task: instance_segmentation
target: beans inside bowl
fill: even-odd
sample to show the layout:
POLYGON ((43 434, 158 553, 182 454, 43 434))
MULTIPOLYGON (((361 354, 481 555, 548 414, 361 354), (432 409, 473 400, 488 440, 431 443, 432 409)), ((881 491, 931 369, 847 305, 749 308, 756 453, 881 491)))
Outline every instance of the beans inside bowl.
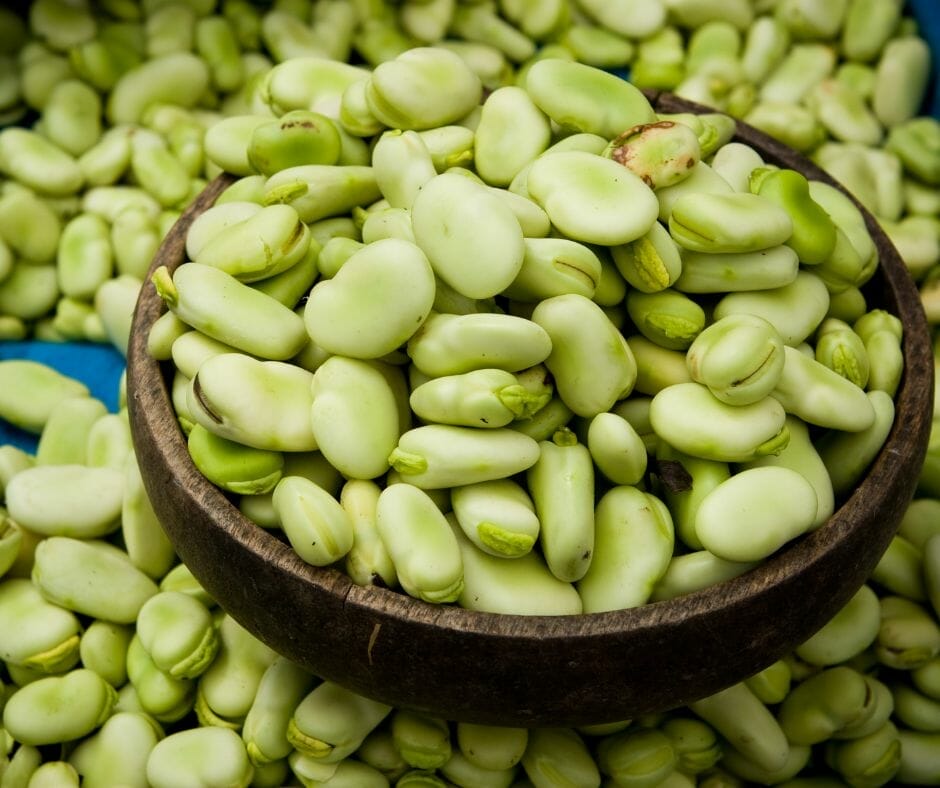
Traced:
MULTIPOLYGON (((665 94, 644 94, 614 79, 620 102, 577 104, 599 91, 595 70, 556 63, 531 70, 526 85, 488 96, 461 168, 431 158, 429 132, 454 125, 475 103, 472 86, 441 99, 438 116, 417 124, 404 95, 373 102, 372 165, 307 164, 212 182, 164 241, 138 303, 128 355, 128 400, 136 451, 153 505, 177 550, 209 593, 253 634, 305 668, 379 701, 451 719, 506 725, 574 725, 624 719, 704 698, 768 666, 825 623, 858 589, 882 555, 912 494, 929 432, 933 363, 919 297, 900 259, 873 219, 817 167, 755 130, 665 94), (309 261, 310 240, 337 216, 352 218, 359 237, 319 236, 320 279, 287 304, 276 299, 287 276, 309 261), (204 218, 221 193, 229 206, 257 202, 212 235, 204 218), (853 363, 849 334, 872 348, 867 376, 853 363), (181 381, 159 333, 177 325, 172 360, 193 365, 181 381), (872 245, 870 257, 852 256, 850 235, 862 232, 872 245), (211 340, 187 355, 177 348, 194 329, 211 340), (250 225, 264 210, 268 236, 254 255, 259 232, 250 225), (510 116, 517 126, 512 150, 500 150, 510 116)), ((399 65, 420 74, 420 52, 399 65)), ((384 89, 376 76, 363 89, 384 89)))

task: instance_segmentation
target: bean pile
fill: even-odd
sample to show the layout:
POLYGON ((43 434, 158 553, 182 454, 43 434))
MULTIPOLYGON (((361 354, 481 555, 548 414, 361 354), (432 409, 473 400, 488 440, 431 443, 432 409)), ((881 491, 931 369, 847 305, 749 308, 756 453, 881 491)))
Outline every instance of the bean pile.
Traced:
MULTIPOLYGON (((719 527, 727 500, 746 503, 749 473, 783 473, 760 491, 786 486, 788 503, 805 498, 798 524, 773 522, 783 542, 821 518, 819 478, 831 481, 833 499, 850 488, 868 460, 837 448, 809 486, 770 462, 793 448, 819 456, 805 425, 849 435, 888 425, 901 337, 889 315, 867 309, 861 290, 873 263, 834 197, 728 142, 725 115, 744 118, 812 156, 877 216, 920 284, 929 318, 937 323, 939 127, 917 114, 927 82, 927 49, 897 2, 711 2, 687 0, 606 3, 280 2, 264 9, 245 3, 109 2, 94 10, 58 2, 34 3, 26 20, 0 10, 0 108, 11 127, 0 133, 0 325, 6 338, 91 339, 126 347, 130 311, 159 240, 207 179, 223 169, 243 177, 190 235, 189 264, 155 281, 171 310, 151 346, 181 370, 175 400, 196 463, 259 524, 307 533, 311 504, 328 538, 312 563, 344 562, 356 582, 384 582, 436 602, 460 598, 454 567, 429 577, 416 547, 455 538, 467 588, 467 559, 523 567, 540 554, 560 568, 546 597, 555 611, 593 595, 571 590, 573 544, 532 545, 545 528, 538 497, 586 511, 585 473, 610 489, 597 522, 659 500, 639 483, 652 461, 680 460, 699 488, 728 483, 701 526, 674 518, 681 556, 664 549, 662 508, 648 528, 659 567, 638 567, 648 588, 612 607, 683 594, 702 568, 668 574, 680 557, 712 554, 706 582, 770 553, 781 543, 749 544, 719 527), (696 426, 657 437, 652 401, 670 387, 679 398, 661 424, 705 401, 722 416, 789 393, 785 421, 731 449, 696 426), (751 323, 752 305, 705 317, 694 309, 733 289, 708 260, 724 254, 767 257, 759 282, 734 296, 779 286, 783 270, 802 285, 784 322, 751 323), (743 337, 775 349, 773 365, 862 395, 871 408, 831 406, 822 423, 806 412, 805 380, 756 375, 740 387, 743 337), (629 68, 634 85, 670 89, 722 112, 615 139, 629 127, 660 121, 628 86, 585 67, 629 68), (287 419, 245 425, 224 395, 234 379, 263 383, 276 378, 287 419), (496 344, 516 365, 453 370, 477 316, 516 319, 496 344), (621 377, 575 385, 584 360, 579 342, 607 325, 630 328, 611 365, 621 377), (507 445, 491 452, 511 466, 480 482, 428 460, 473 458, 482 414, 507 445), (597 219, 583 209, 602 182, 631 201, 630 215, 597 219), (218 338, 205 329, 227 313, 206 305, 206 293, 252 299, 218 338), (419 524, 402 542, 364 527, 386 489, 386 522, 419 524), (441 505, 489 527, 495 505, 513 516, 494 527, 440 528, 441 505), (661 164, 668 145, 696 158, 698 180, 661 164), (608 90, 622 94, 625 119, 593 112, 608 90), (715 213, 753 217, 757 200, 762 197, 756 242, 747 221, 716 222, 715 213), (559 467, 576 467, 573 496, 550 482, 559 467), (288 417, 292 402, 313 411, 312 427, 288 417), (531 506, 506 476, 525 471, 531 506), (403 484, 377 485, 390 459, 403 484), (424 426, 405 429, 402 395, 424 426), (243 448, 246 428, 275 443, 243 448), (410 270, 404 289, 386 261, 410 270), (560 336, 572 343, 561 358, 550 358, 560 336), (243 317, 258 309, 269 335, 243 317), (821 205, 832 222, 800 212, 821 205), (812 336, 812 357, 793 349, 812 336), (412 373, 400 373, 405 341, 412 373), (446 225, 453 204, 465 222, 446 225), (602 180, 616 162, 617 186, 602 180), (814 293, 826 307, 810 317, 814 293), (480 216, 493 230, 471 232, 480 216)), ((449 723, 382 706, 306 674, 267 649, 217 609, 175 557, 149 507, 131 449, 125 413, 111 414, 78 383, 30 362, 2 362, 0 416, 40 434, 36 454, 1 447, 0 576, 0 785, 677 785, 940 784, 940 461, 937 420, 918 495, 869 584, 815 637, 761 674, 688 708, 614 725, 526 731, 449 723)), ((600 608, 611 604, 610 589, 600 582, 600 608)))

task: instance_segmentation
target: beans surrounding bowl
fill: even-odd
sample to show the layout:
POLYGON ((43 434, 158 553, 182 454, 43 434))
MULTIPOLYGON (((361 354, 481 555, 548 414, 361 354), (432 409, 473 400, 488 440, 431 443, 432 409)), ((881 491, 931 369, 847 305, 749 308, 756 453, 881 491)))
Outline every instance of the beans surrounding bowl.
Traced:
MULTIPOLYGON (((804 640, 842 606, 866 578, 886 546, 912 492, 929 431, 932 360, 919 301, 902 263, 873 220, 866 215, 867 227, 879 250, 881 266, 866 287, 869 303, 898 316, 903 326, 904 372, 897 394, 894 427, 864 478, 824 526, 798 539, 751 572, 677 599, 653 602, 636 608, 583 615, 541 616, 498 615, 432 605, 377 586, 358 586, 336 569, 310 567, 285 543, 247 520, 193 465, 170 402, 167 373, 147 355, 147 333, 162 309, 157 293, 146 287, 138 303, 128 360, 129 407, 138 454, 150 497, 181 557, 213 596, 254 634, 291 659, 368 697, 443 717, 501 724, 578 724, 620 719, 681 704, 710 694, 766 666, 804 640)), ((209 186, 165 242, 153 265, 171 271, 184 262, 186 229, 228 183, 223 177, 209 186)), ((831 182, 822 172, 763 135, 739 123, 736 135, 759 152, 766 162, 801 171, 814 180, 831 182)), ((663 94, 652 96, 657 113, 695 111, 695 107, 663 94)))

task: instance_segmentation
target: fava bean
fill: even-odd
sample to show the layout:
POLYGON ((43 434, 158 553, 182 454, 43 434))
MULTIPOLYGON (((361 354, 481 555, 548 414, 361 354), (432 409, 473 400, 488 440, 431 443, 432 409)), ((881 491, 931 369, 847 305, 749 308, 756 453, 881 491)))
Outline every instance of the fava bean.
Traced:
POLYGON ((22 744, 37 746, 62 742, 80 738, 94 732, 110 715, 118 694, 107 682, 91 670, 80 668, 60 676, 51 676, 37 680, 17 690, 7 701, 3 711, 3 726, 22 744))
MULTIPOLYGON (((546 152, 532 163, 527 176, 527 190, 549 216, 553 224, 572 240, 611 246, 630 242, 646 234, 656 219, 659 205, 651 189, 637 176, 612 160, 581 151, 546 152), (632 209, 627 216, 615 206, 630 204, 632 209)), ((561 61, 543 61, 542 65, 561 61)))
POLYGON ((337 763, 355 752, 369 733, 390 713, 391 707, 356 694, 332 682, 324 681, 308 693, 299 703, 295 709, 286 730, 287 739, 302 755, 323 763, 337 763))
POLYGON ((713 396, 704 385, 691 382, 669 386, 655 395, 650 406, 650 420, 657 435, 684 453, 703 458, 729 462, 742 462, 764 454, 772 453, 784 447, 789 438, 785 425, 785 410, 773 397, 766 397, 752 404, 734 406, 725 404, 713 396))
POLYGON ((526 73, 525 88, 537 106, 561 127, 597 134, 608 141, 632 126, 656 121, 655 114, 645 96, 633 85, 612 75, 586 65, 557 59, 545 59, 534 64, 526 73))
POLYGON ((31 578, 47 600, 78 613, 121 624, 135 622, 142 605, 159 590, 153 581, 131 563, 126 553, 106 542, 93 539, 78 539, 61 536, 50 536, 37 545, 31 578), (102 576, 110 578, 107 587, 94 585, 90 579, 102 576))
POLYGON ((237 733, 229 729, 211 726, 178 731, 157 742, 146 760, 146 776, 149 784, 157 788, 178 788, 182 785, 199 785, 203 786, 223 784, 245 788, 250 784, 253 771, 243 742, 237 733))
POLYGON ((360 358, 378 358, 394 350, 410 339, 422 326, 430 312, 434 297, 434 279, 432 267, 423 251, 412 242, 389 238, 374 242, 354 253, 332 279, 319 282, 312 288, 304 310, 304 322, 310 338, 330 352, 360 358), (390 303, 389 293, 396 295, 390 303))
POLYGON ((11 479, 6 488, 6 505, 12 518, 29 530, 47 536, 71 536, 83 538, 96 538, 113 532, 119 527, 124 488, 124 474, 117 469, 70 464, 37 466, 24 470, 11 479))
POLYGON ((475 369, 494 368, 517 372, 544 362, 552 350, 552 341, 545 329, 533 321, 511 315, 488 313, 458 315, 433 313, 408 342, 408 355, 419 370, 430 376, 440 376, 464 373, 475 369))
POLYGON ((765 466, 740 471, 708 493, 700 503, 695 518, 695 532, 705 548, 722 559, 741 562, 756 561, 766 557, 790 540, 810 529, 816 520, 818 503, 815 490, 802 474, 782 466, 765 466))
POLYGON ((281 362, 259 361, 241 354, 227 353, 210 358, 202 364, 189 386, 187 394, 187 406, 195 421, 218 436, 256 448, 274 451, 310 451, 317 447, 310 420, 312 372, 281 362), (260 419, 261 412, 267 414, 267 418, 260 419))
POLYGON ((382 491, 377 501, 376 524, 379 535, 395 567, 401 588, 410 595, 431 602, 449 602, 458 599, 464 586, 462 558, 456 537, 450 525, 427 493, 411 484, 393 484, 382 491))
POLYGON ((587 613, 635 607, 646 603, 673 557, 674 533, 672 519, 666 506, 656 497, 631 486, 618 486, 606 493, 598 502, 595 513, 595 548, 587 572, 578 580, 577 587, 587 613))
POLYGON ((45 599, 35 585, 26 578, 4 578, 0 588, 0 621, 4 625, 0 630, 0 655, 7 664, 42 670, 47 673, 59 673, 71 669, 77 662, 79 655, 79 639, 81 624, 73 613, 45 599))
POLYGON ((520 270, 525 252, 521 227, 507 204, 488 190, 470 180, 451 173, 434 176, 423 186, 413 202, 412 219, 416 242, 427 256, 436 274, 459 292, 471 298, 488 298, 500 292, 513 282, 520 270), (471 221, 452 222, 451 217, 459 213, 474 217, 471 221), (477 232, 478 222, 487 225, 490 229, 485 235, 477 232))
POLYGON ((347 514, 336 499, 312 481, 299 476, 284 476, 274 489, 273 503, 282 527, 293 547, 304 560, 316 566, 323 566, 333 563, 343 557, 351 548, 353 540, 352 524, 347 514))

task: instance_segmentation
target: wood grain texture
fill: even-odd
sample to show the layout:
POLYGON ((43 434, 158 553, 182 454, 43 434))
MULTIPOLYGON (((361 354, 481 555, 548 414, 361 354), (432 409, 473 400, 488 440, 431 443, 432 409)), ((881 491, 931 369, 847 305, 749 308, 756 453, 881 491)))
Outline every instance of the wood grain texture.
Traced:
MULTIPOLYGON (((760 567, 740 577, 682 598, 609 613, 558 617, 503 616, 427 604, 390 590, 356 586, 341 571, 309 567, 284 543, 243 517, 227 498, 194 468, 171 406, 164 369, 146 354, 147 333, 163 307, 152 286, 144 287, 136 309, 128 358, 128 404, 135 448, 152 505, 182 559, 221 606, 264 642, 318 675, 395 706, 450 719, 514 726, 579 725, 613 721, 676 707, 715 692, 758 671, 784 655, 823 625, 865 581, 892 537, 912 495, 925 453, 932 411, 933 356, 919 296, 898 255, 872 217, 865 216, 881 255, 881 268, 865 289, 870 303, 902 317, 905 363, 894 427, 863 482, 824 526, 790 544, 760 567)), ((152 264, 174 267, 183 262, 185 229, 233 178, 220 175, 176 224, 152 264)), ((824 172, 768 136, 739 123, 738 138, 759 150, 766 161, 799 170, 811 178, 834 183, 824 172)), ((649 93, 659 112, 709 111, 665 94, 649 93)))

